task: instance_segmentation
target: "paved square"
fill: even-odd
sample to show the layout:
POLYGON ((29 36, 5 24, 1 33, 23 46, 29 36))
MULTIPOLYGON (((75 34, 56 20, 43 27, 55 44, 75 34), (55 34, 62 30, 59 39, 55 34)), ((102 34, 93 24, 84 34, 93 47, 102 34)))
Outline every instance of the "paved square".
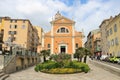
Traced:
POLYGON ((91 70, 90 72, 86 74, 84 73, 70 74, 66 74, 62 75, 58 74, 47 74, 39 72, 38 73, 34 71, 34 67, 29 68, 25 70, 11 74, 9 78, 6 80, 120 80, 120 76, 118 76, 107 71, 101 68, 97 67, 93 65, 88 62, 91 69, 91 70))

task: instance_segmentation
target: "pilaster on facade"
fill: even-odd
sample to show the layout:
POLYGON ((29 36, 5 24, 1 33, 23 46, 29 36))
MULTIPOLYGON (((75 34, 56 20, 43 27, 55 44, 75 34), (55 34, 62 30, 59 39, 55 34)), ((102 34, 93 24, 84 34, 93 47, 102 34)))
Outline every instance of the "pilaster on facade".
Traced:
POLYGON ((75 40, 76 42, 78 45, 78 46, 82 46, 81 43, 81 38, 79 37, 79 34, 82 34, 76 31, 75 30, 74 25, 75 27, 75 23, 74 21, 67 18, 63 16, 61 16, 61 15, 58 11, 56 15, 55 13, 55 19, 50 22, 51 24, 51 31, 50 31, 44 35, 48 36, 46 37, 45 38, 46 43, 45 41, 44 44, 46 48, 49 47, 51 52, 51 54, 60 53, 66 53, 71 54, 75 53, 75 40), (46 45, 50 45, 51 46, 46 46, 46 45), (76 37, 77 35, 77 39, 76 37))
POLYGON ((85 42, 84 37, 85 39, 84 30, 82 28, 81 40, 82 38, 82 47, 85 47, 83 43, 85 43, 84 40, 85 42))
POLYGON ((72 45, 73 49, 72 47, 73 51, 73 55, 75 52, 75 29, 74 28, 75 24, 73 22, 72 29, 72 45))
POLYGON ((53 23, 51 23, 52 28, 51 29, 51 54, 53 54, 54 44, 54 39, 53 35, 54 37, 53 32, 53 23))
POLYGON ((42 32, 42 50, 44 50, 44 39, 45 35, 44 37, 44 32, 42 32))

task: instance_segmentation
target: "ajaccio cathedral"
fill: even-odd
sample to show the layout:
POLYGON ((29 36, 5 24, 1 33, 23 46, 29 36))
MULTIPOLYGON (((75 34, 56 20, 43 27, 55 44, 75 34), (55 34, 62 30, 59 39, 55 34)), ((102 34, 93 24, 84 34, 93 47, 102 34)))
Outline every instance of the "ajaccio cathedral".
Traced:
POLYGON ((51 53, 51 54, 55 54, 64 53, 72 54, 76 52, 75 51, 78 47, 82 47, 82 34, 83 36, 82 32, 77 32, 75 29, 75 21, 74 21, 63 16, 59 13, 59 10, 55 15, 54 20, 53 20, 49 23, 51 23, 51 31, 48 32, 44 34, 44 36, 42 40, 43 40, 42 43, 42 49, 48 50, 49 48, 51 53))

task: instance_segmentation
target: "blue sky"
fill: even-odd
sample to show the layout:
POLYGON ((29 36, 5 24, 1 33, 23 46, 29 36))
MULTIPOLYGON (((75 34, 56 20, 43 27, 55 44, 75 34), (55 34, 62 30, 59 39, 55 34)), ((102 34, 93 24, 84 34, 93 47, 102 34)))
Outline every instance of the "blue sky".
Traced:
MULTIPOLYGON (((75 0, 58 0, 61 1, 66 4, 66 5, 71 6, 74 4, 75 0)), ((88 1, 89 0, 77 0, 82 4, 86 4, 88 1)))
POLYGON ((12 18, 16 18, 29 19, 32 23, 33 25, 37 25, 43 28, 45 32, 50 31, 51 27, 50 23, 49 22, 51 21, 55 14, 58 10, 60 11, 62 15, 74 20, 76 22, 75 29, 78 31, 82 31, 82 29, 84 29, 84 33, 86 37, 89 32, 90 31, 98 28, 101 23, 104 19, 110 18, 110 16, 114 16, 119 14, 120 12, 120 0, 11 0, 0 0, 0 16, 10 16, 12 18))

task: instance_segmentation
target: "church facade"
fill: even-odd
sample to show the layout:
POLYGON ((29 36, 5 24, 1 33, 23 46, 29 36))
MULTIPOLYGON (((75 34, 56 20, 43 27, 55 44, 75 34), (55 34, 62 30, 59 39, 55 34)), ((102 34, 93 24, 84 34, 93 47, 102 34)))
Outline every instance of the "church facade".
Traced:
POLYGON ((51 31, 48 32, 44 34, 44 36, 42 40, 43 40, 42 49, 48 50, 49 49, 52 55, 53 54, 66 53, 71 54, 75 53, 75 51, 78 47, 82 47, 82 34, 83 36, 82 32, 77 32, 75 29, 75 21, 69 19, 63 16, 62 16, 58 11, 55 15, 54 21, 53 19, 50 23, 51 23, 51 31))

